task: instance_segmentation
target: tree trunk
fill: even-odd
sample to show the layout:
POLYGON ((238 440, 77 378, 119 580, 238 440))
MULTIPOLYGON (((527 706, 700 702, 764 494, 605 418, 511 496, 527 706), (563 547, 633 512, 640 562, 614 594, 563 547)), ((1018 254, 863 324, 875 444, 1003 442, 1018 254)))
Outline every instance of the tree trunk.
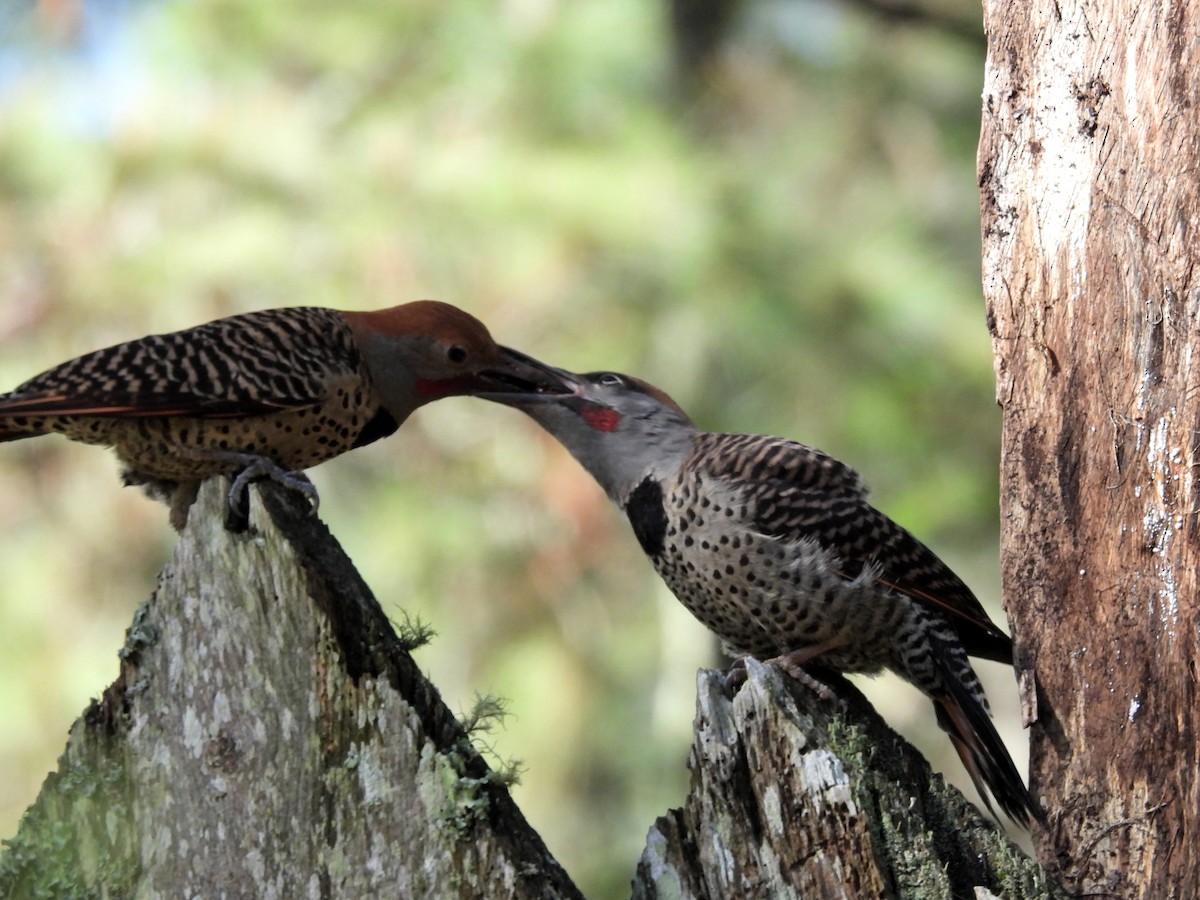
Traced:
POLYGON ((572 898, 581 896, 517 809, 502 782, 473 749, 469 737, 418 670, 372 595, 327 529, 295 497, 270 484, 253 504, 251 533, 238 537, 224 532, 224 482, 207 482, 153 598, 138 611, 128 635, 118 679, 72 728, 67 749, 0 861, 0 897, 422 897, 572 898))
POLYGON ((1200 881, 1200 800, 1197 779, 1198 545, 1200 398, 1197 343, 1200 126, 1200 13, 1194 3, 1005 2, 985 4, 989 42, 979 163, 984 251, 984 283, 1004 424, 1002 493, 1004 591, 1017 643, 1027 720, 1032 724, 1032 778, 1053 823, 1039 850, 1057 863, 1064 886, 1089 896, 1192 898, 1200 881))
MULTIPOLYGON (((128 633, 119 678, 73 727, 66 751, 0 862, 0 897, 372 897, 573 898, 579 893, 516 808, 500 775, 490 770, 414 662, 341 548, 303 502, 271 484, 255 495, 249 534, 224 531, 224 482, 208 482, 152 599, 139 610, 128 633)), ((961 897, 978 888, 1013 898, 1059 896, 1050 880, 894 734, 849 683, 830 675, 841 701, 824 701, 771 668, 750 661, 747 682, 731 700, 720 672, 700 672, 692 789, 685 805, 657 821, 635 875, 634 897, 731 898, 961 897)))

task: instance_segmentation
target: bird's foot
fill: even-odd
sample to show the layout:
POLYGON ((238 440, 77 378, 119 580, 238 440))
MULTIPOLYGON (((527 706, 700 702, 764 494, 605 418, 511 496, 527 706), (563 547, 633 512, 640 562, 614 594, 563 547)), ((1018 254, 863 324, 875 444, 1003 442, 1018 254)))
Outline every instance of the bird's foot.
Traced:
POLYGON ((746 681, 748 676, 746 663, 747 657, 742 657, 736 658, 725 674, 723 681, 724 687, 727 693, 732 697, 737 692, 746 681))
MULTIPOLYGON (((813 676, 803 666, 833 644, 806 648, 779 655, 762 661, 767 665, 773 666, 811 690, 823 701, 831 700, 834 695, 828 686, 813 676)), ((746 656, 741 656, 734 661, 724 677, 724 687, 730 695, 735 694, 745 682, 748 676, 746 656)))
POLYGON ((238 533, 243 532, 249 527, 249 485, 254 481, 266 478, 284 487, 301 493, 311 504, 312 512, 316 512, 319 505, 319 497, 315 487, 304 473, 285 469, 265 457, 247 454, 229 454, 230 460, 240 465, 240 470, 233 479, 228 495, 228 508, 225 525, 227 530, 238 533))
POLYGON ((803 668, 803 663, 811 659, 811 653, 806 650, 781 655, 767 660, 767 664, 772 665, 779 669, 814 692, 823 701, 830 701, 834 695, 830 688, 803 668))
MULTIPOLYGON (((826 701, 833 697, 833 693, 828 687, 805 670, 800 662, 793 659, 797 654, 785 654, 763 661, 768 665, 772 665, 814 692, 821 700, 826 701)), ((746 656, 736 659, 724 676, 724 688, 730 696, 735 695, 748 678, 746 656)))

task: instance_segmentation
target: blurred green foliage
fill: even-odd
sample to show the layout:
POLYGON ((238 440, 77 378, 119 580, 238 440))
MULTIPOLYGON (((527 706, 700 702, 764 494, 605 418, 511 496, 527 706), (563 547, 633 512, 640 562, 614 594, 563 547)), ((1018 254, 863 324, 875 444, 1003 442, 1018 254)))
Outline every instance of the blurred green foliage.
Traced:
MULTIPOLYGON (((70 7, 113 16, 96 48, 84 41, 97 22, 50 22, 51 3, 8 17, 0 86, 0 388, 7 388, 55 362, 105 344, 245 310, 293 304, 369 309, 426 296, 457 303, 485 319, 500 340, 570 369, 627 369, 662 385, 708 429, 777 432, 823 447, 861 469, 879 505, 936 547, 996 611, 997 418, 980 293, 975 159, 983 46, 916 25, 899 27, 827 0, 747 0, 720 56, 688 86, 674 74, 665 7, 639 0, 99 2, 70 7)), ((392 615, 417 614, 439 634, 415 653, 454 709, 469 710, 478 692, 509 698, 507 728, 488 737, 499 755, 524 762, 517 800, 589 897, 623 897, 648 825, 685 795, 695 668, 720 662, 713 642, 666 593, 615 511, 571 460, 515 411, 457 399, 423 410, 396 436, 316 470, 323 514, 392 615)), ((106 453, 47 438, 0 448, 0 835, 11 834, 80 711, 115 676, 123 631, 173 546, 164 509, 119 485, 106 453)), ((924 700, 884 679, 870 686, 895 721, 961 783, 961 773, 924 700)), ((1004 731, 1018 740, 1011 675, 983 665, 1004 731)), ((945 0, 970 22, 976 4, 945 0)))

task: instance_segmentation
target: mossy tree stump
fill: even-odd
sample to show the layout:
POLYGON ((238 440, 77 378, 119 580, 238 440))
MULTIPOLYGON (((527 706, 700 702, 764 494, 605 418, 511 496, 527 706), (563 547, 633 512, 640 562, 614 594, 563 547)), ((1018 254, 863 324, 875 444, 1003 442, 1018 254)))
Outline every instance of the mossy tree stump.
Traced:
MULTIPOLYGON (((224 482, 207 482, 154 595, 136 614, 123 650, 120 676, 73 726, 66 750, 0 860, 0 897, 580 897, 579 892, 516 807, 504 782, 473 749, 469 736, 420 672, 369 590, 330 533, 299 499, 271 485, 254 490, 249 532, 231 535, 224 527, 224 482)), ((747 683, 731 699, 718 672, 700 672, 692 789, 684 805, 653 824, 641 862, 629 861, 635 897, 958 897, 979 887, 1003 896, 1052 896, 1045 876, 902 742, 847 683, 837 681, 838 702, 822 702, 772 669, 751 663, 747 683)))

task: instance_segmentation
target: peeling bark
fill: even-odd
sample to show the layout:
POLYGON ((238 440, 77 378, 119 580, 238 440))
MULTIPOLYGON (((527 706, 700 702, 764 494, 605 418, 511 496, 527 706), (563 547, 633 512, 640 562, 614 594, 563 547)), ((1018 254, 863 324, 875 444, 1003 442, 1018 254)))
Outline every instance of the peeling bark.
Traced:
POLYGON ((1064 896, 1046 873, 929 768, 919 753, 890 730, 864 697, 845 680, 822 674, 840 699, 825 702, 775 669, 750 660, 748 681, 731 700, 726 693, 721 672, 703 671, 699 675, 696 733, 689 761, 693 780, 685 806, 659 819, 651 829, 634 884, 634 899, 722 900, 726 898, 941 898, 987 896, 979 890, 1022 900, 1064 896))
POLYGON ((579 894, 407 653, 371 593, 329 532, 296 498, 269 484, 254 496, 251 533, 238 537, 223 531, 224 483, 207 482, 153 597, 139 610, 126 640, 119 678, 73 727, 67 748, 0 860, 0 896, 139 897, 419 897, 576 898, 579 894))
POLYGON ((994 342, 998 400, 1003 410, 1002 514, 1004 592, 1017 644, 1026 713, 1032 729, 1032 779, 1053 826, 1040 849, 1069 888, 1094 897, 1181 898, 1194 896, 1200 877, 1200 784, 1197 777, 1200 532, 1200 358, 1196 354, 1200 289, 1196 276, 1200 207, 1200 9, 1195 4, 1119 2, 987 2, 984 20, 989 39, 979 163, 987 315, 994 342))

